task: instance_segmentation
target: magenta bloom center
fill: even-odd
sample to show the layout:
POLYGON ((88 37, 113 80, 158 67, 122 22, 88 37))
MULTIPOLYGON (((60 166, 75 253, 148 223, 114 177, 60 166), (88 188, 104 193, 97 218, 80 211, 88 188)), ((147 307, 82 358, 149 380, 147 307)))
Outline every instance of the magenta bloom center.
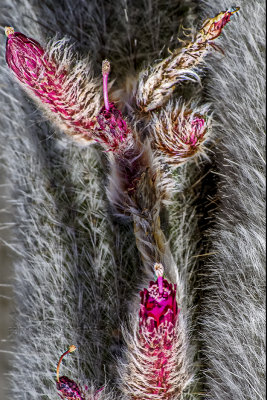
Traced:
POLYGON ((125 140, 129 132, 126 122, 123 118, 122 114, 115 106, 112 102, 109 106, 109 110, 106 110, 103 106, 97 117, 97 124, 95 128, 95 132, 97 132, 97 136, 95 136, 95 141, 103 142, 107 145, 108 149, 113 151, 117 149, 120 144, 125 140))
POLYGON ((200 117, 195 117, 191 120, 191 122, 189 118, 185 119, 185 120, 182 126, 177 126, 176 131, 177 129, 177 133, 176 133, 178 137, 180 136, 182 141, 186 144, 193 148, 196 147, 204 136, 206 131, 205 119, 200 117), (183 131, 182 132, 181 136, 179 135, 179 131, 183 131))

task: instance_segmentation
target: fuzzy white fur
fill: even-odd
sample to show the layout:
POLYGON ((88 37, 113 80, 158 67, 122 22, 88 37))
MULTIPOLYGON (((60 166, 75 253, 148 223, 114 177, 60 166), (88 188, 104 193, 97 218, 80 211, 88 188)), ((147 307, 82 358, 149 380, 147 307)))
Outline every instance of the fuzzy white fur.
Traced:
MULTIPOLYGON (((241 10, 235 21, 229 24, 229 28, 221 41, 221 46, 225 51, 225 56, 210 61, 208 92, 216 114, 214 118, 218 124, 214 133, 218 139, 218 144, 214 150, 216 154, 216 168, 219 175, 218 192, 218 207, 215 226, 211 231, 211 252, 216 254, 206 264, 207 281, 204 289, 205 296, 201 318, 203 347, 206 360, 207 398, 220 400, 237 399, 265 399, 264 377, 265 373, 265 268, 264 264, 265 242, 265 168, 264 154, 265 144, 264 132, 265 128, 264 115, 265 95, 263 91, 265 76, 264 44, 265 16, 265 7, 262 1, 251 2, 241 1, 241 10)), ((225 1, 214 1, 210 10, 227 7, 225 1)))

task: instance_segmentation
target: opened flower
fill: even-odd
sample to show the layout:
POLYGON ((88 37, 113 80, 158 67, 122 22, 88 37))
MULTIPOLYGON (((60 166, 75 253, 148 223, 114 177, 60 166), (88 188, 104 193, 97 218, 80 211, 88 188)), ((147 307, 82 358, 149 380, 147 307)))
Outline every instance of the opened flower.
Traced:
POLYGON ((170 383, 169 384, 170 369, 169 360, 175 334, 175 329, 179 311, 176 299, 176 285, 171 284, 167 280, 163 278, 160 272, 157 281, 151 281, 148 289, 141 290, 141 301, 139 317, 139 335, 140 341, 148 358, 148 368, 150 369, 152 382, 151 393, 155 394, 168 392, 170 383))
POLYGON ((60 393, 60 397, 63 399, 72 400, 85 400, 85 398, 81 390, 77 384, 72 380, 65 376, 63 376, 59 377, 59 370, 62 359, 68 354, 75 351, 76 347, 73 345, 71 345, 66 352, 63 353, 60 358, 57 367, 57 384, 56 382, 57 389, 60 393))
POLYGON ((179 310, 176 297, 176 284, 173 284, 163 277, 163 265, 156 263, 154 267, 157 278, 155 281, 151 281, 148 288, 144 288, 140 293, 141 299, 138 329, 136 335, 129 343, 133 350, 134 356, 128 353, 129 361, 129 367, 124 376, 127 387, 126 392, 130 399, 139 400, 153 399, 162 400, 169 400, 180 394, 188 377, 183 374, 177 369, 182 364, 179 360, 179 356, 181 345, 181 335, 178 333, 180 328, 178 318, 179 314, 179 310), (178 384, 173 384, 177 376, 179 376, 179 380, 178 384))

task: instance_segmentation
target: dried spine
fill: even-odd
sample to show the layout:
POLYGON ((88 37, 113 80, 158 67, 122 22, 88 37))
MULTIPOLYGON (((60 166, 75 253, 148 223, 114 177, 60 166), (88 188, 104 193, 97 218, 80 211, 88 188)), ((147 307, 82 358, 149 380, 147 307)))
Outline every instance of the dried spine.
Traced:
POLYGON ((148 112, 164 105, 171 95, 174 89, 175 85, 189 79, 199 79, 196 68, 202 61, 212 46, 212 41, 218 37, 226 23, 230 21, 230 16, 240 9, 235 7, 219 14, 213 18, 206 20, 192 42, 181 49, 174 50, 172 54, 164 60, 145 71, 140 74, 139 83, 136 94, 136 102, 139 108, 144 112, 148 112))

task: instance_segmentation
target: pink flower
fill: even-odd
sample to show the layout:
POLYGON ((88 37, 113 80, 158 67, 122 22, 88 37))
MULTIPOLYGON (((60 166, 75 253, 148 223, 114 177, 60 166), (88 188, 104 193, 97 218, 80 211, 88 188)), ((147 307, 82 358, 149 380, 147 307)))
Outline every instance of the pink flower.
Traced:
POLYGON ((103 88, 104 104, 96 118, 96 123, 94 127, 94 136, 96 141, 102 143, 105 148, 109 151, 115 151, 119 149, 127 137, 130 131, 125 120, 123 118, 122 114, 116 107, 113 103, 109 103, 108 94, 108 78, 110 70, 110 64, 108 60, 104 60, 102 64, 103 88))
POLYGON ((18 79, 33 97, 35 100, 39 100, 44 108, 50 115, 59 126, 68 133, 90 142, 92 136, 91 132, 93 125, 91 116, 92 110, 86 116, 86 107, 78 102, 79 91, 76 84, 74 91, 73 86, 75 78, 69 72, 66 65, 63 66, 54 61, 45 51, 38 42, 30 38, 19 32, 14 32, 14 28, 6 28, 7 41, 6 44, 6 60, 9 67, 18 79))
MULTIPOLYGON (((162 399, 168 399, 171 387, 170 377, 171 369, 171 358, 175 337, 175 330, 179 312, 176 299, 176 285, 171 284, 167 280, 163 278, 161 271, 157 273, 158 276, 157 281, 151 281, 149 287, 140 292, 141 298, 141 302, 139 316, 139 337, 140 343, 147 358, 147 370, 150 371, 149 376, 149 380, 151 385, 150 390, 150 394, 160 394, 162 399)), ((161 263, 154 266, 161 266, 161 263)))
POLYGON ((61 114, 62 118, 70 119, 72 114, 70 110, 67 109, 64 100, 63 91, 64 82, 66 78, 66 71, 60 68, 56 63, 49 61, 44 50, 37 41, 28 37, 21 33, 12 31, 8 31, 8 36, 6 46, 6 58, 7 64, 21 82, 34 92, 35 95, 44 103, 48 103, 51 111, 61 114))
POLYGON ((57 365, 57 381, 56 385, 57 389, 60 393, 60 397, 63 399, 74 400, 85 400, 78 385, 72 380, 65 376, 63 376, 59 377, 59 370, 62 359, 68 354, 73 352, 76 350, 76 346, 72 345, 70 346, 69 346, 68 350, 64 352, 61 356, 57 365))
MULTIPOLYGON (((73 352, 76 350, 76 346, 72 345, 61 355, 61 356, 57 365, 57 378, 56 387, 59 392, 59 396, 64 400, 84 400, 88 399, 88 398, 76 383, 76 382, 65 376, 63 376, 59 377, 59 370, 62 359, 68 354, 73 352)), ((104 388, 103 386, 102 388, 98 389, 95 393, 90 399, 95 400, 97 400, 101 391, 105 389, 104 388)), ((85 390, 87 391, 89 387, 85 386, 85 390)))
POLYGON ((130 131, 120 111, 116 108, 114 104, 109 104, 108 100, 107 83, 110 67, 107 59, 103 63, 103 84, 104 100, 105 106, 96 110, 94 104, 100 96, 100 93, 92 93, 93 89, 84 95, 83 91, 85 87, 93 88, 93 82, 82 82, 79 88, 80 77, 68 70, 69 66, 65 65, 61 65, 48 55, 38 42, 18 32, 14 32, 14 28, 6 28, 7 41, 6 46, 6 60, 8 65, 25 88, 29 90, 32 95, 41 101, 42 105, 50 112, 54 113, 61 120, 59 125, 74 137, 88 141, 94 140, 102 144, 106 150, 116 151, 124 141, 130 131), (89 103, 92 104, 94 109, 87 110, 89 103))
POLYGON ((154 346, 154 341, 157 335, 155 335, 159 330, 163 330, 165 333, 161 339, 163 344, 166 345, 172 339, 173 329, 177 320, 178 312, 176 297, 176 285, 173 285, 161 277, 159 277, 156 282, 151 281, 149 288, 140 292, 141 300, 139 318, 140 334, 150 341, 145 342, 147 346, 154 346), (160 286, 162 286, 162 293, 160 293, 160 286))

